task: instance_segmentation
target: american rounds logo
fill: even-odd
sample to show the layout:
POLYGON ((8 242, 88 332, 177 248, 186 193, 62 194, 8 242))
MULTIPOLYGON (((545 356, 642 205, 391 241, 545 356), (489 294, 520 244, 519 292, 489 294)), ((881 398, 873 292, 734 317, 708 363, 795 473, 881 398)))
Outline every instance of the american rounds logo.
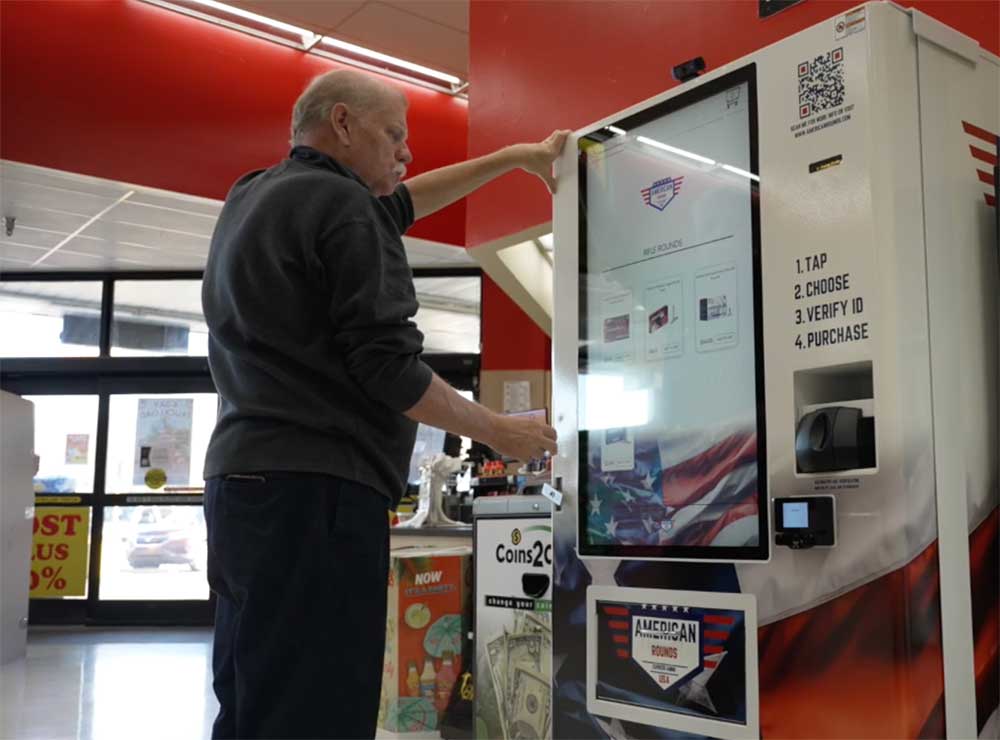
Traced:
POLYGON ((679 194, 684 177, 681 176, 663 178, 654 182, 649 187, 641 189, 641 196, 644 203, 649 206, 659 211, 663 211, 675 198, 679 194))
POLYGON ((519 528, 515 528, 511 534, 511 540, 512 544, 516 546, 519 545, 522 540, 522 534, 519 528))

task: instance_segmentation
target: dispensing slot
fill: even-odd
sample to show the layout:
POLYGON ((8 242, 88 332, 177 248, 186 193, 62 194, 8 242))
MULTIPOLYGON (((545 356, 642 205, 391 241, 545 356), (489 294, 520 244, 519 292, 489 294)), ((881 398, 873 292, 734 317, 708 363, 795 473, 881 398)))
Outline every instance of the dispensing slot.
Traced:
POLYGON ((876 468, 876 454, 872 362, 863 362, 798 371, 794 374, 795 414, 795 447, 797 472, 807 474, 876 468))

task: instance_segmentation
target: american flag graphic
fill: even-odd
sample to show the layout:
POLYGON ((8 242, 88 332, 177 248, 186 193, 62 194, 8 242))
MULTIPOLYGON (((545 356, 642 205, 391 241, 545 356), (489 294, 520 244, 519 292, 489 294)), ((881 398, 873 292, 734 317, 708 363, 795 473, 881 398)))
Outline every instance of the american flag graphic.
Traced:
POLYGON ((972 139, 969 144, 970 152, 976 164, 976 169, 979 180, 991 189, 983 194, 987 205, 996 207, 995 195, 992 191, 995 184, 993 169, 997 164, 998 158, 997 144, 998 136, 994 133, 968 122, 962 121, 964 132, 972 139))
POLYGON ((666 443, 638 438, 636 442, 636 465, 632 471, 605 473, 600 472, 600 450, 592 450, 587 486, 584 490, 588 514, 587 534, 591 544, 706 546, 721 538, 748 545, 757 544, 757 447, 755 431, 749 428, 723 432, 694 440, 666 443))

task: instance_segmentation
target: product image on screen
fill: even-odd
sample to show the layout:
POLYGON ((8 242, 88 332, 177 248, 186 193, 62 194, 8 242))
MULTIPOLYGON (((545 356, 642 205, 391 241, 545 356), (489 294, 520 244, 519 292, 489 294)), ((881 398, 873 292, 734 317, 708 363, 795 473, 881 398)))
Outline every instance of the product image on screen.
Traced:
POLYGON ((784 503, 782 512, 784 528, 805 528, 809 527, 808 502, 792 502, 790 503, 784 503))
POLYGON ((747 722, 744 612, 739 610, 696 607, 670 603, 648 604, 600 600, 596 602, 596 699, 624 705, 683 714, 709 719, 743 724, 747 722))
POLYGON ((659 103, 579 138, 581 316, 579 379, 580 463, 579 552, 583 556, 756 560, 768 558, 761 310, 755 67, 750 65, 659 103))

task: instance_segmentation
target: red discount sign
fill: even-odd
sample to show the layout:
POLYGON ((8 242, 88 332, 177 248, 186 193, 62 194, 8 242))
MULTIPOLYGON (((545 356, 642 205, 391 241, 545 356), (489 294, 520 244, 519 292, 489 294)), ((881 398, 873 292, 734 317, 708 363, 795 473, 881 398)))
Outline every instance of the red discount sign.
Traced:
POLYGON ((35 514, 30 587, 31 598, 54 598, 85 595, 87 570, 89 555, 90 509, 85 507, 68 507, 62 508, 38 507, 35 514))

